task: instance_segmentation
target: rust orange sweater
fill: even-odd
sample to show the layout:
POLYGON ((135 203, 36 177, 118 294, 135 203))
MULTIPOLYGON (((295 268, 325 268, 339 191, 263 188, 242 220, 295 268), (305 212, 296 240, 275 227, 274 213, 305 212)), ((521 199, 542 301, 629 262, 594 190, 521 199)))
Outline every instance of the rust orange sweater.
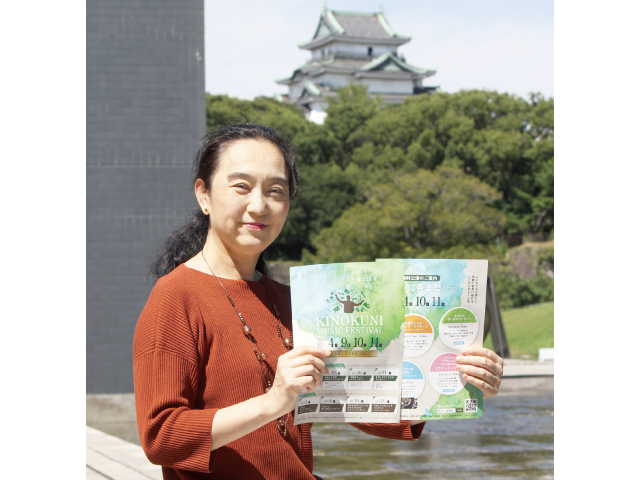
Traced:
MULTIPOLYGON (((260 366, 253 351, 251 341, 243 335, 241 322, 214 277, 181 265, 174 271, 158 280, 140 317, 136 328, 133 348, 135 396, 139 434, 144 451, 152 463, 162 465, 165 479, 312 479, 313 459, 310 424, 293 425, 293 413, 289 420, 287 437, 283 438, 278 431, 274 421, 235 441, 210 452, 212 422, 217 410, 263 394, 260 366)), ((261 282, 221 279, 268 358, 271 379, 283 350, 274 323, 273 309, 261 282)), ((407 421, 396 424, 352 424, 357 428, 369 434, 392 439, 415 440, 420 436, 424 423, 410 427, 407 421)), ((283 335, 292 336, 290 288, 264 276, 263 281, 282 318, 283 335)))

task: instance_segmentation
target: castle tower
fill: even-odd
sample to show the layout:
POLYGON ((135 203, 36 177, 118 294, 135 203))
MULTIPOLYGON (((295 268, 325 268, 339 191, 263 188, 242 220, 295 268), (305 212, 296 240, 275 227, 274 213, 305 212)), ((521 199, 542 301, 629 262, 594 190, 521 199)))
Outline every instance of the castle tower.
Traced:
POLYGON ((435 74, 435 70, 424 69, 406 63, 404 57, 398 54, 398 47, 410 41, 410 37, 396 34, 389 25, 383 12, 366 13, 329 10, 324 7, 317 28, 311 40, 299 44, 300 48, 312 52, 308 62, 295 70, 290 76, 277 80, 277 84, 289 86, 289 93, 281 96, 283 101, 295 104, 305 109, 310 120, 322 123, 326 114, 327 98, 337 96, 335 90, 351 83, 367 85, 370 95, 380 95, 385 104, 402 104, 407 96, 435 91, 437 87, 422 87, 422 80, 435 74))

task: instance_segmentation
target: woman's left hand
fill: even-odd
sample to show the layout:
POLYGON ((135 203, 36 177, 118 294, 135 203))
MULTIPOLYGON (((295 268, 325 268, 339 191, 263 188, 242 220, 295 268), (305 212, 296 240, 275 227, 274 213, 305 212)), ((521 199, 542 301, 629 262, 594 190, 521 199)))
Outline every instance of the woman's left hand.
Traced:
POLYGON ((494 352, 488 349, 480 347, 466 347, 460 353, 456 358, 456 366, 457 370, 463 373, 463 378, 467 381, 481 390, 485 398, 493 396, 498 393, 503 373, 503 359, 494 352))

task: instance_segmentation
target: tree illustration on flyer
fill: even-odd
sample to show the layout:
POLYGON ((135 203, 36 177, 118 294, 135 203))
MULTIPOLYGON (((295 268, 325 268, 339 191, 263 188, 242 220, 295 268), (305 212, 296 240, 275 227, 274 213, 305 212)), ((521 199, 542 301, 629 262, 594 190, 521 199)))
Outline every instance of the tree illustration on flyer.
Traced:
POLYGON ((353 313, 355 308, 355 312, 363 312, 371 306, 365 302, 365 293, 356 288, 351 289, 346 288, 342 291, 336 290, 331 292, 331 296, 326 301, 331 311, 338 312, 342 309, 346 313, 353 313))
POLYGON ((397 423, 400 419, 400 411, 405 314, 402 299, 404 292, 403 261, 384 263, 358 263, 315 265, 290 268, 294 346, 309 345, 322 347, 331 351, 331 357, 324 359, 329 373, 322 375, 321 385, 312 392, 302 392, 296 403, 294 423, 319 422, 340 423, 351 422, 397 423))
POLYGON ((400 337, 404 320, 404 307, 401 301, 404 291, 404 283, 402 279, 403 262, 390 262, 388 263, 359 263, 314 265, 302 267, 292 267, 291 272, 291 292, 294 323, 300 331, 311 335, 329 349, 362 350, 368 351, 372 349, 382 351, 389 345, 391 341, 400 337))

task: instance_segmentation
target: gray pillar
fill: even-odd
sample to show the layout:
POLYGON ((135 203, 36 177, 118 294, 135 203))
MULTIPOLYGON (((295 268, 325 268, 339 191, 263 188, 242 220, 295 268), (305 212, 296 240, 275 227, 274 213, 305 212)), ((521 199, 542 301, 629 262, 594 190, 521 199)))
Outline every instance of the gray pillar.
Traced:
POLYGON ((86 202, 87 212, 87 344, 86 349, 87 393, 124 393, 133 391, 132 366, 132 341, 136 323, 153 285, 147 274, 151 252, 188 210, 196 206, 190 180, 191 162, 198 140, 205 132, 204 49, 204 0, 88 0, 86 5, 87 17, 87 88, 86 92, 87 148, 86 160, 87 178, 86 202))

